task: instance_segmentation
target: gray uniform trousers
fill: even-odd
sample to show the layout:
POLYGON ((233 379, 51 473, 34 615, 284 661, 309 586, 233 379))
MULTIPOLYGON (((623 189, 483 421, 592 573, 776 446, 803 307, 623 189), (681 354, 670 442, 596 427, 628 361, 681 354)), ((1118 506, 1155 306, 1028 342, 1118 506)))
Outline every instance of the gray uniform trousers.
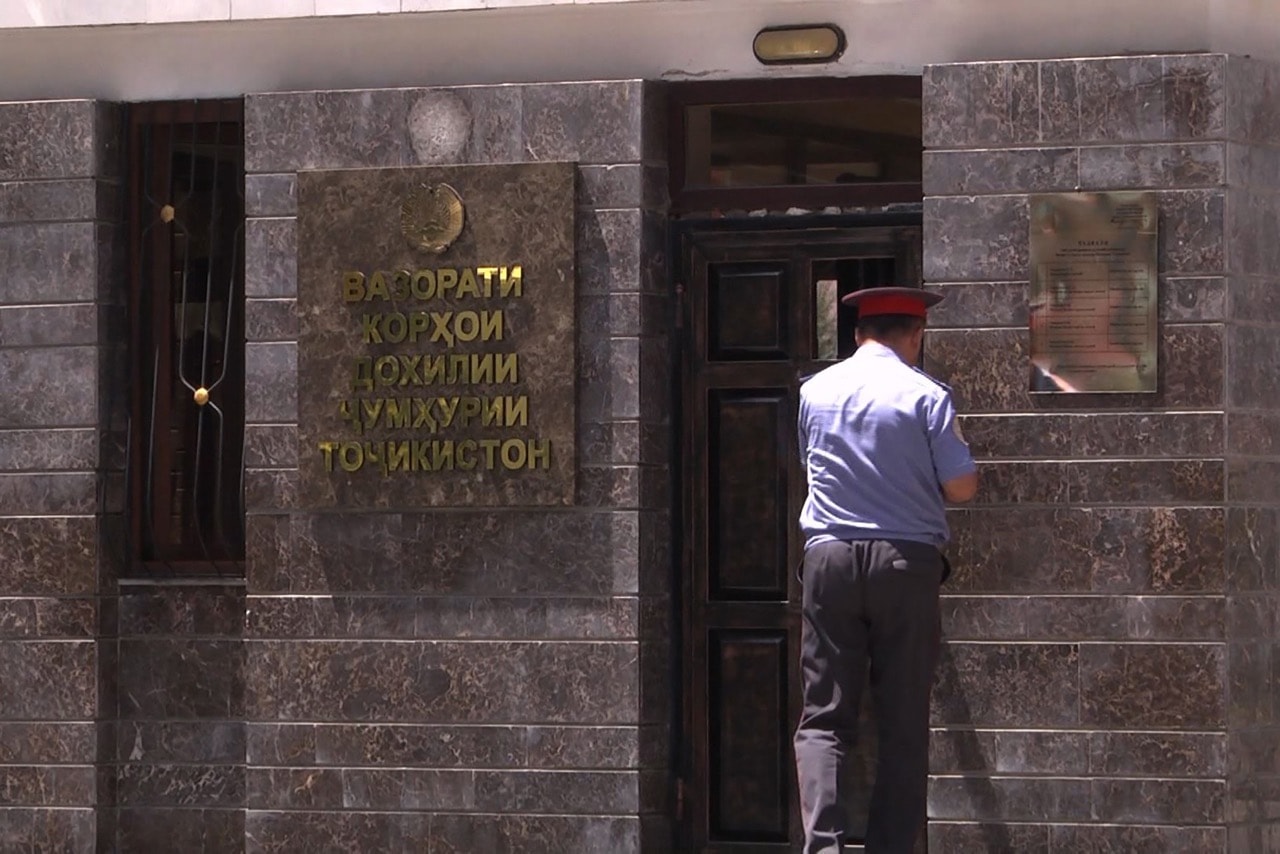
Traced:
POLYGON ((931 545, 904 541, 865 540, 817 544, 806 551, 803 570, 803 620, 801 646, 803 709, 794 739, 805 840, 804 854, 837 854, 848 839, 846 807, 849 793, 841 790, 840 764, 856 741, 862 688, 869 668, 878 738, 878 759, 870 806, 866 843, 867 854, 910 854, 925 822, 928 766, 929 704, 940 639, 939 590, 944 571, 943 555, 931 545))

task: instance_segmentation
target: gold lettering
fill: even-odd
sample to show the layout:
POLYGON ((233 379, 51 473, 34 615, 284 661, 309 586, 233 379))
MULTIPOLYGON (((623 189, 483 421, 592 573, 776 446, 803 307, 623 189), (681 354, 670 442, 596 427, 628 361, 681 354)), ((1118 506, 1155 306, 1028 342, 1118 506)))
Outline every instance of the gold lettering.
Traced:
POLYGON ((522 427, 527 426, 528 420, 528 397, 523 395, 516 397, 505 397, 507 409, 506 416, 507 426, 517 426, 522 427))
POLYGON ((409 331, 409 340, 416 343, 419 337, 427 334, 430 321, 429 313, 418 311, 420 312, 413 312, 409 317, 410 326, 409 331))
POLYGON ((454 268, 441 268, 436 271, 438 293, 441 298, 446 297, 446 292, 454 289, 458 282, 458 271, 454 268))
POLYGON ((454 333, 457 340, 465 342, 473 341, 478 337, 480 330, 480 322, 478 314, 474 311, 468 310, 456 313, 454 320, 454 333))
POLYGON ((323 456, 323 464, 326 472, 333 472, 333 453, 337 444, 329 441, 323 441, 319 443, 319 448, 323 456))
POLYGON ((390 299, 389 291, 385 276, 382 271, 375 271, 369 279, 368 290, 365 299, 370 300, 375 298, 379 298, 385 301, 390 299))
POLYGON ((386 467, 389 472, 404 471, 410 471, 410 443, 407 441, 387 442, 386 467))
POLYGON ((502 443, 499 439, 485 439, 478 442, 479 447, 485 454, 485 460, 484 465, 486 470, 493 470, 497 467, 496 459, 497 453, 502 443))
POLYGON ((366 428, 376 428, 382 412, 384 398, 366 398, 361 401, 363 412, 363 423, 366 428))
POLYGON ((435 356, 429 356, 424 359, 422 374, 423 384, 429 385, 444 381, 446 364, 444 355, 437 355, 435 356))
POLYGON ((497 383, 509 382, 514 383, 518 382, 517 359, 517 353, 508 353, 506 354, 497 354, 495 357, 496 364, 494 381, 497 383))
POLYGON ((506 410, 503 397, 494 397, 486 400, 484 407, 482 418, 482 426, 507 426, 505 422, 505 416, 506 410))
POLYGON ((446 440, 439 442, 433 442, 435 470, 439 471, 450 471, 454 469, 455 459, 455 449, 453 440, 446 440))
POLYGON ((460 402, 458 415, 462 426, 467 426, 481 415, 482 402, 479 397, 463 397, 460 402))
POLYGON ((431 459, 428 452, 429 444, 427 441, 417 440, 412 443, 413 461, 413 471, 424 471, 428 472, 432 470, 431 459))
POLYGON ((410 384, 421 385, 422 381, 418 371, 418 369, 424 357, 420 354, 411 356, 407 355, 400 355, 399 358, 401 365, 401 377, 398 385, 404 386, 410 384))
POLYGON ((420 269, 415 271, 411 280, 411 290, 415 298, 421 300, 428 300, 434 298, 436 291, 436 279, 434 271, 429 269, 420 269))
POLYGON ((527 461, 527 448, 523 439, 508 439, 502 443, 501 450, 502 465, 506 470, 513 471, 525 468, 527 461))
POLYGON ((490 311, 480 311, 481 324, 480 341, 501 341, 504 337, 504 319, 502 310, 490 311))
POLYGON ((383 343, 380 327, 382 316, 381 314, 371 314, 367 313, 362 316, 362 326, 365 344, 378 344, 383 343))
POLYGON ((476 269, 477 274, 483 282, 483 286, 481 290, 483 297, 487 298, 491 298, 493 294, 493 279, 499 272, 499 268, 495 266, 483 266, 476 269))
POLYGON ((374 362, 373 369, 374 376, 378 383, 384 385, 394 385, 398 381, 400 373, 400 361, 394 356, 384 356, 379 358, 374 362))
POLYGON ((393 274, 391 291, 392 297, 395 301, 400 301, 409 299, 410 293, 410 273, 405 270, 397 271, 393 274))
POLYGON ((372 373, 372 359, 369 357, 357 357, 355 364, 354 375, 352 383, 353 390, 373 391, 374 383, 372 373))
POLYGON ((473 470, 476 466, 475 452, 478 444, 473 440, 468 439, 457 442, 456 451, 456 460, 457 468, 463 470, 473 470))
POLYGON ((383 315, 382 332, 384 339, 391 343, 401 343, 406 339, 408 332, 408 320, 403 312, 393 312, 383 315))
POLYGON ((442 397, 437 399, 439 408, 441 413, 440 425, 443 429, 451 426, 456 415, 460 398, 457 397, 447 398, 442 397))
POLYGON ((448 356, 448 364, 449 368, 447 378, 447 383, 452 384, 466 384, 470 383, 469 374, 470 361, 468 355, 464 354, 456 354, 448 356))
POLYGON ((460 299, 467 296, 479 298, 480 294, 474 271, 469 268, 461 270, 457 288, 457 298, 460 299))
POLYGON ((388 429, 408 429, 410 425, 411 398, 387 398, 384 408, 385 416, 385 424, 388 429))
POLYGON ((358 471, 364 465, 364 455, 362 445, 357 442, 343 442, 339 448, 339 464, 344 471, 351 473, 358 471))
POLYGON ((490 352, 483 354, 472 354, 470 371, 471 383, 476 384, 493 383, 494 356, 490 352))
POLYGON ((531 469, 541 468, 545 470, 550 468, 551 456, 551 443, 549 439, 542 439, 529 441, 529 463, 528 467, 531 469))
POLYGON ((365 278, 363 273, 356 271, 350 271, 343 274, 343 284, 342 288, 344 301, 349 302, 355 302, 362 301, 365 297, 365 278))
POLYGON ((431 318, 434 326, 431 338, 431 342, 444 341, 446 346, 453 346, 454 342, 453 333, 449 326, 453 316, 453 312, 431 312, 431 318))
POLYGON ((522 297, 522 265, 514 265, 509 268, 502 267, 500 273, 501 285, 500 296, 504 298, 511 297, 522 297))

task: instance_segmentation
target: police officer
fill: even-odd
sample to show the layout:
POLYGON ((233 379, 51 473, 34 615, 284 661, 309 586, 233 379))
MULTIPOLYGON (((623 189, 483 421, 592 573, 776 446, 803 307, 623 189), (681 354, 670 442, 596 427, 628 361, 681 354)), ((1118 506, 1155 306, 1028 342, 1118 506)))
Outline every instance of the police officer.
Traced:
POLYGON ((851 293, 842 302, 858 307, 855 354, 806 380, 800 389, 799 440, 809 491, 799 520, 805 537, 801 655, 803 710, 794 738, 807 854, 838 854, 848 835, 847 792, 841 789, 841 761, 856 741, 861 692, 869 666, 878 736, 878 760, 866 839, 867 854, 898 854, 912 851, 924 823, 928 766, 929 702, 939 642, 939 588, 949 568, 940 549, 949 538, 943 501, 966 502, 977 491, 977 468, 959 429, 949 390, 918 369, 928 309, 942 298, 917 288, 875 288, 851 293))

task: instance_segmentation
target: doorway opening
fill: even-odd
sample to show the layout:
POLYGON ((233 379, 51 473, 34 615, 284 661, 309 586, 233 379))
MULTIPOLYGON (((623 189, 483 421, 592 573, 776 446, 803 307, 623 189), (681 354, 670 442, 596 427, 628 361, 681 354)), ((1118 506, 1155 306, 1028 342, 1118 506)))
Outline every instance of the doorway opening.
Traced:
MULTIPOLYGON (((801 379, 852 353, 855 315, 839 298, 862 287, 922 284, 920 79, 897 77, 690 84, 671 91, 671 268, 679 308, 676 471, 681 472, 674 519, 678 708, 672 757, 678 788, 678 849, 694 853, 792 851, 801 842, 791 737, 798 714, 799 583, 796 574, 803 546, 796 523, 805 488, 794 424, 801 379)), ((847 770, 859 780, 868 780, 874 765, 873 732, 864 726, 865 738, 847 770)), ((864 796, 850 808, 864 820, 869 791, 864 796)))

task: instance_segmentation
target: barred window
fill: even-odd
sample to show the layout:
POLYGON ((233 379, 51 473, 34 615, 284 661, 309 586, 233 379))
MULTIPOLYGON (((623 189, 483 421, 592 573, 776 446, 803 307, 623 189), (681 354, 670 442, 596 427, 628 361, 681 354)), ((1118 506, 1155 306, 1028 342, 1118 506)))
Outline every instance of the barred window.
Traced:
POLYGON ((239 100, 132 104, 128 111, 131 366, 128 491, 134 570, 144 575, 236 575, 242 573, 244 550, 243 463, 244 411, 244 215, 243 104, 239 100))

